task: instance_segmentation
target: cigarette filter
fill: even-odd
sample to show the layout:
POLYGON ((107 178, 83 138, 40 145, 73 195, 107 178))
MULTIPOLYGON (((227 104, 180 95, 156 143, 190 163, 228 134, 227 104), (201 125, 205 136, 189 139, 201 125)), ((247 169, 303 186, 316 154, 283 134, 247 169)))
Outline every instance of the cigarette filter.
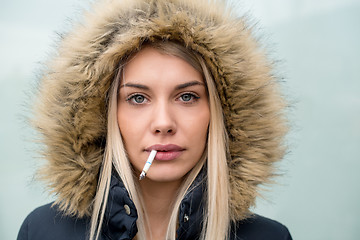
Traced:
POLYGON ((150 153, 150 154, 147 160, 141 173, 139 177, 139 181, 140 180, 144 179, 153 161, 155 157, 157 152, 156 150, 152 150, 150 153))

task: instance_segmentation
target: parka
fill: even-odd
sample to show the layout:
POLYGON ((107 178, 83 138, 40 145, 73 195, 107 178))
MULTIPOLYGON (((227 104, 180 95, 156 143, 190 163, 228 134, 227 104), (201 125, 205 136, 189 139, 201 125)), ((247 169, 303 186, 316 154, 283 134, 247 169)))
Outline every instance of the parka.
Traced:
MULTIPOLYGON (((221 103, 228 140, 228 155, 227 160, 230 188, 230 212, 233 223, 230 236, 234 239, 292 239, 287 228, 277 222, 251 213, 250 207, 254 205, 261 186, 270 182, 275 173, 274 163, 282 159, 284 154, 283 138, 287 128, 283 112, 285 105, 278 88, 278 83, 273 71, 272 62, 266 57, 266 53, 253 34, 253 28, 245 17, 239 16, 229 2, 222 0, 99 0, 94 2, 90 10, 84 12, 83 19, 78 23, 74 23, 73 29, 61 36, 56 53, 49 59, 40 78, 34 104, 32 123, 39 132, 43 146, 42 153, 47 162, 38 174, 56 196, 55 202, 37 209, 26 218, 19 233, 19 239, 54 239, 59 234, 58 239, 84 239, 87 233, 106 141, 106 121, 107 101, 109 89, 119 63, 138 50, 144 42, 161 41, 174 41, 199 54, 204 60, 214 80, 221 103)), ((118 176, 113 173, 109 198, 113 199, 107 207, 106 219, 103 225, 102 238, 107 239, 131 239, 136 233, 136 209, 118 176)), ((200 229, 203 188, 201 184, 186 195, 182 202, 179 217, 178 239, 197 239, 200 229), (196 193, 199 197, 192 197, 196 193)))
MULTIPOLYGON (((22 225, 18 235, 18 240, 36 240, 47 239, 60 240, 64 239, 69 240, 87 240, 90 226, 90 217, 85 217, 79 218, 72 216, 64 216, 59 209, 51 204, 47 204, 36 209, 26 218, 22 225)), ((106 207, 104 223, 99 240, 129 240, 133 239, 137 232, 136 219, 137 221, 137 213, 135 205, 130 198, 126 189, 119 178, 114 172, 111 181, 109 195, 109 202, 106 207)), ((203 200, 202 195, 206 187, 201 174, 192 184, 197 186, 191 191, 187 193, 180 206, 178 219, 179 223, 176 240, 195 240, 200 239, 200 229, 202 228, 203 200)), ((229 240, 259 240, 263 239, 270 240, 291 240, 292 238, 287 228, 282 224, 270 219, 254 214, 249 217, 240 221, 234 222, 230 230, 229 240)))

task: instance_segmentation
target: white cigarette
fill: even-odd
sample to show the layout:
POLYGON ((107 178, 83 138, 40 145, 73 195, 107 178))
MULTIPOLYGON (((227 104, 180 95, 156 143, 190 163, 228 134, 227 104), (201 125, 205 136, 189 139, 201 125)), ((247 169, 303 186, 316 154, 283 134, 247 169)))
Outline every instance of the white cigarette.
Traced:
POLYGON ((139 177, 139 180, 142 180, 146 175, 155 157, 157 152, 156 150, 152 150, 147 160, 141 173, 139 177))

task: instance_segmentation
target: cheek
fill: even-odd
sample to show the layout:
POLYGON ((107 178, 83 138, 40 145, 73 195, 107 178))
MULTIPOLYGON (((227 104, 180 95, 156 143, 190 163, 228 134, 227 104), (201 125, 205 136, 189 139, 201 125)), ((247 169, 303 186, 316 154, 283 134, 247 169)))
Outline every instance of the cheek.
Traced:
POLYGON ((143 120, 142 122, 137 118, 132 118, 127 115, 126 112, 121 112, 123 113, 118 114, 118 123, 120 132, 124 145, 127 154, 132 165, 139 171, 143 164, 143 162, 139 156, 139 149, 140 151, 139 144, 144 134, 143 120))
POLYGON ((203 108, 191 114, 185 115, 183 116, 186 116, 183 122, 185 123, 186 130, 188 137, 189 140, 194 144, 199 147, 204 147, 207 139, 207 136, 208 128, 210 120, 210 113, 208 108, 203 108))
MULTIPOLYGON (((120 132, 126 147, 129 147, 135 144, 137 140, 140 136, 142 136, 144 121, 141 120, 142 118, 132 116, 130 115, 132 114, 125 110, 119 108, 118 111, 117 119, 120 132)), ((132 149, 127 149, 128 152, 132 149)))
POLYGON ((192 125, 194 129, 192 130, 199 132, 205 132, 207 131, 210 120, 210 111, 207 106, 206 104, 204 107, 198 109, 191 114, 189 114, 189 116, 191 119, 192 125))

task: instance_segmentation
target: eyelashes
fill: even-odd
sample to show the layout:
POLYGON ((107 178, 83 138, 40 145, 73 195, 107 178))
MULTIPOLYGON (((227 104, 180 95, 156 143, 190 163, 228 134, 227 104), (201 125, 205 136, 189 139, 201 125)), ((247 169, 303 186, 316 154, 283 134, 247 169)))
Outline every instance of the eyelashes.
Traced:
POLYGON ((196 102, 200 97, 192 93, 184 93, 180 95, 177 99, 179 99, 179 100, 188 104, 191 103, 196 102))
POLYGON ((137 94, 132 94, 128 97, 126 99, 127 102, 134 105, 142 104, 147 101, 149 100, 144 96, 145 95, 139 94, 135 93, 137 94))
MULTIPOLYGON (((126 100, 127 102, 132 105, 141 105, 146 104, 151 101, 143 94, 139 93, 134 93, 130 95, 126 98, 126 100)), ((181 94, 174 100, 182 102, 184 104, 192 104, 197 102, 200 98, 197 94, 190 92, 186 92, 181 94)))

